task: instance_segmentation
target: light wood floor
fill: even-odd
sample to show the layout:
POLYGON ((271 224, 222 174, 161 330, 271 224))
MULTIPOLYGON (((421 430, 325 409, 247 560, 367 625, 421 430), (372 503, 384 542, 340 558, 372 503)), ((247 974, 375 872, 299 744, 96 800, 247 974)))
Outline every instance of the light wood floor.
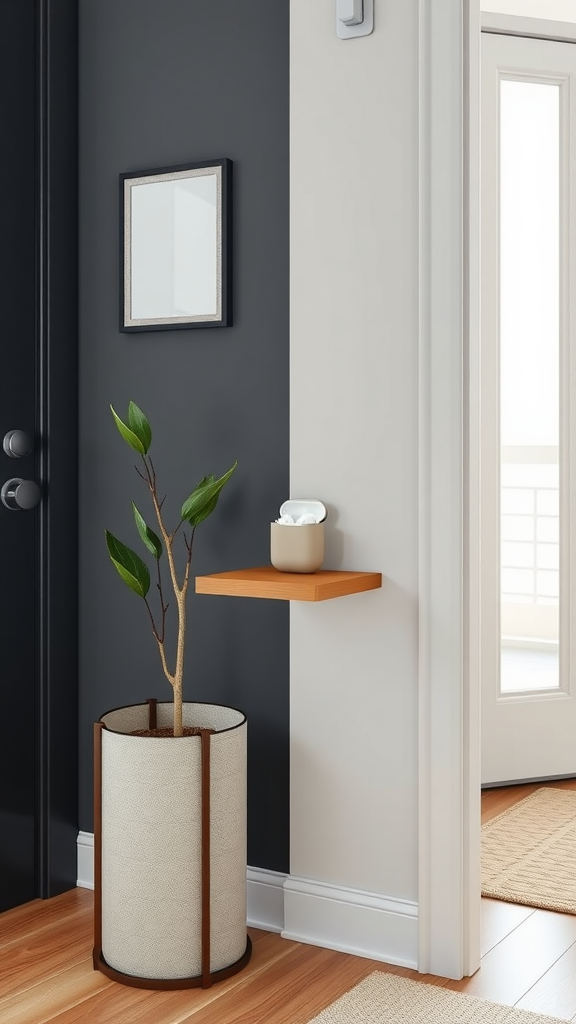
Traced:
MULTIPOLYGON (((483 955, 481 969, 474 977, 455 982, 287 940, 275 934, 249 929, 253 944, 252 960, 243 973, 208 990, 163 993, 129 988, 111 982, 92 968, 92 892, 80 888, 48 901, 35 901, 0 915, 0 1019, 3 1024, 184 1024, 305 1024, 319 1011, 374 970, 381 970, 576 1022, 576 917, 483 899, 483 955)), ((485 791, 482 796, 483 819, 489 819, 535 789, 537 785, 485 791)), ((576 789, 576 779, 552 785, 576 789)))

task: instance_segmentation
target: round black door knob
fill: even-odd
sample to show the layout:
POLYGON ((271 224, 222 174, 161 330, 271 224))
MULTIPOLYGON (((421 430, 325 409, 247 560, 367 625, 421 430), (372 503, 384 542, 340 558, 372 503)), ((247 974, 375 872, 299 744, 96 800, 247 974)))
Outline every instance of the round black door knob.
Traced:
POLYGON ((40 487, 34 481, 15 478, 5 482, 0 491, 0 498, 5 507, 12 510, 26 510, 34 508, 39 503, 41 495, 40 487))

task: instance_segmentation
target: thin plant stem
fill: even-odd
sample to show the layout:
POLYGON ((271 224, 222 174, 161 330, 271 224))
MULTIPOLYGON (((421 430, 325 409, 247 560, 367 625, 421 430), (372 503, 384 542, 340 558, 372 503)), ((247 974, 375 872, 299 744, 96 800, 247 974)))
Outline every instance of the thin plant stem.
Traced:
POLYGON ((182 586, 179 582, 174 558, 173 545, 175 536, 181 524, 181 522, 172 534, 168 533, 164 523, 161 506, 157 491, 155 471, 151 460, 143 456, 146 479, 150 492, 158 524, 164 543, 170 571, 170 576, 178 610, 178 624, 175 668, 173 674, 169 670, 167 663, 164 640, 164 616, 165 612, 163 596, 160 589, 160 595, 163 619, 162 637, 154 630, 154 634, 158 645, 164 673, 173 688, 174 716, 174 736, 183 736, 182 707, 184 657, 186 631, 186 599, 190 576, 191 546, 187 558, 182 586))

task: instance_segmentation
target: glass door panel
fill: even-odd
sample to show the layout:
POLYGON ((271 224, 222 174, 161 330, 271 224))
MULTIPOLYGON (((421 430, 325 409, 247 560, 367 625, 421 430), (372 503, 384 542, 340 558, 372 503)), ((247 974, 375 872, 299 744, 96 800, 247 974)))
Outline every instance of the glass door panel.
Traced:
POLYGON ((501 694, 559 688, 560 599, 560 89, 558 85, 503 76, 500 82, 500 505, 501 694))

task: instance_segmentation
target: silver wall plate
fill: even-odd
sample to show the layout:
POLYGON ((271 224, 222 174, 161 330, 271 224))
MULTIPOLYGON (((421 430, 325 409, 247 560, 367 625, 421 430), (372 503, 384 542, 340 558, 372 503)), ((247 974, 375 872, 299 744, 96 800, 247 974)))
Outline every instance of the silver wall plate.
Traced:
POLYGON ((363 0, 364 14, 364 18, 362 23, 358 25, 348 26, 342 23, 338 17, 338 12, 336 12, 336 29, 338 37, 342 39, 368 35, 372 33, 374 26, 374 0, 363 0))

